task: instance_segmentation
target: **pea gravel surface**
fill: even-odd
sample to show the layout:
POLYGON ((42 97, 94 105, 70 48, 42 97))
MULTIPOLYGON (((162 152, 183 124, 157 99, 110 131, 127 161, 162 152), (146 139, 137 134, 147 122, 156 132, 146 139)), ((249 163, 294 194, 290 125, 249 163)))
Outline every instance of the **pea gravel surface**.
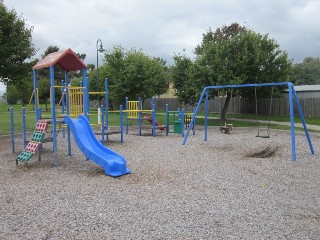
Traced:
POLYGON ((165 136, 162 132, 154 138, 148 134, 139 137, 133 132, 125 137, 125 142, 121 145, 118 135, 112 135, 106 145, 126 158, 128 167, 133 173, 116 178, 106 176, 103 169, 87 160, 72 141, 72 156, 67 156, 67 140, 58 135, 58 166, 53 167, 52 143, 43 144, 41 162, 35 156, 26 164, 15 165, 15 159, 21 150, 22 140, 17 137, 16 154, 11 153, 10 137, 0 137, 1 162, 0 167, 0 239, 175 239, 320 239, 320 144, 317 135, 310 136, 316 153, 311 154, 305 135, 298 133, 296 138, 297 162, 291 160, 291 142, 290 133, 285 131, 272 131, 269 138, 256 138, 254 129, 236 129, 230 134, 223 134, 216 128, 209 128, 208 141, 203 141, 204 132, 200 129, 195 136, 189 135, 186 145, 182 145, 182 138, 178 135, 165 136))

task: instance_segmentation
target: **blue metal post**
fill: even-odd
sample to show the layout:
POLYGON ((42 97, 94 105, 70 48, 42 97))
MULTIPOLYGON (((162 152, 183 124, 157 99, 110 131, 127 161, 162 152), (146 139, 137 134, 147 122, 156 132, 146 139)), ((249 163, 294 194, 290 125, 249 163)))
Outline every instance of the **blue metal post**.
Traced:
POLYGON ((120 106, 120 133, 121 143, 123 143, 123 112, 122 109, 123 111, 122 107, 123 108, 121 104, 120 106))
MULTIPOLYGON (((65 89, 66 103, 66 113, 69 117, 70 113, 70 109, 69 92, 69 84, 68 77, 66 77, 65 80, 65 87, 64 85, 65 89)), ((71 134, 70 129, 71 128, 67 127, 67 134, 68 148, 67 146, 68 150, 68 156, 71 156, 72 155, 71 148, 71 134)))
MULTIPOLYGON (((194 121, 193 124, 193 135, 195 135, 196 131, 196 121, 194 121)), ((191 111, 194 112, 194 109, 191 111)), ((191 124, 191 123, 192 122, 188 123, 191 124)), ((195 118, 195 120, 196 120, 196 119, 195 118)))
POLYGON ((85 76, 86 71, 84 71, 83 74, 83 85, 84 89, 83 92, 84 108, 84 115, 89 121, 89 114, 88 116, 89 110, 89 82, 88 77, 85 76))
POLYGON ((181 118, 181 127, 182 137, 184 137, 184 128, 185 120, 184 122, 185 114, 184 109, 182 109, 181 114, 182 115, 181 118))
POLYGON ((37 90, 38 86, 37 77, 37 70, 33 70, 33 75, 34 91, 34 103, 35 117, 35 121, 37 122, 39 118, 38 113, 39 104, 38 101, 38 94, 37 90))
POLYGON ((125 101, 125 105, 126 115, 125 113, 126 117, 126 134, 128 134, 128 111, 127 113, 128 109, 128 99, 126 96, 125 101))
POLYGON ((292 99, 293 93, 293 85, 291 84, 288 85, 289 89, 289 104, 290 116, 291 128, 291 132, 292 150, 292 160, 295 161, 296 159, 295 138, 294 115, 293 98, 292 99))
POLYGON ((191 129, 192 124, 195 122, 196 115, 199 110, 199 109, 201 105, 202 100, 206 91, 207 91, 207 87, 206 86, 203 90, 197 105, 195 111, 194 111, 192 119, 187 131, 183 140, 182 145, 185 145, 187 139, 190 131, 191 129))
MULTIPOLYGON (((61 80, 61 84, 62 88, 61 87, 62 98, 61 105, 61 109, 63 116, 65 113, 65 91, 64 84, 64 80, 61 80)), ((64 139, 65 137, 65 129, 63 126, 62 131, 62 135, 64 139)), ((67 77, 67 72, 65 69, 65 80, 67 77)))
POLYGON ((54 158, 53 165, 56 166, 57 166, 57 145, 56 126, 56 113, 55 94, 55 90, 54 85, 55 87, 54 76, 54 66, 50 66, 50 81, 51 89, 50 87, 51 93, 51 101, 52 107, 51 105, 52 113, 52 125, 53 143, 53 152, 54 158))
POLYGON ((104 110, 104 106, 102 105, 100 106, 101 110, 101 117, 100 115, 101 119, 101 124, 102 122, 101 129, 101 142, 104 146, 105 141, 104 138, 105 133, 104 124, 104 116, 103 112, 104 110))
POLYGON ((153 102, 152 107, 152 133, 154 138, 156 135, 156 129, 155 127, 156 117, 155 110, 156 112, 155 108, 155 104, 153 102))
POLYGON ((142 118, 142 114, 140 110, 142 109, 141 101, 141 97, 138 97, 138 111, 139 109, 138 116, 138 135, 141 136, 142 129, 141 131, 142 126, 141 125, 142 121, 141 116, 142 118))
POLYGON ((299 114, 301 121, 303 125, 304 131, 306 135, 306 136, 309 146, 311 153, 314 154, 314 150, 309 133, 306 124, 303 113, 302 112, 299 100, 296 93, 294 89, 294 86, 292 89, 293 96, 295 100, 296 104, 299 114))
POLYGON ((166 136, 168 136, 169 130, 169 108, 167 103, 166 105, 166 136))
MULTIPOLYGON (((106 110, 105 117, 106 117, 105 126, 106 131, 110 130, 109 129, 109 101, 108 94, 109 96, 108 89, 108 80, 106 77, 105 82, 105 104, 106 108, 105 112, 106 110)), ((108 134, 107 133, 106 138, 108 141, 109 139, 108 134)), ((103 110, 102 113, 103 115, 103 110)))
POLYGON ((23 148, 27 147, 26 146, 26 140, 27 142, 26 135, 26 112, 25 107, 22 107, 22 127, 23 143, 23 148))
POLYGON ((208 103, 209 103, 208 98, 208 88, 206 91, 205 109, 205 134, 204 141, 207 141, 207 137, 208 123, 208 108, 209 110, 208 103))
POLYGON ((39 117, 40 120, 42 117, 42 109, 40 108, 39 107, 37 113, 39 117))
POLYGON ((14 134, 14 114, 13 107, 10 107, 10 125, 11 139, 12 153, 15 153, 15 149, 14 134))
MULTIPOLYGON (((106 77, 105 82, 105 100, 106 110, 105 108, 106 114, 105 113, 106 117, 106 122, 105 120, 106 131, 110 130, 109 129, 109 112, 108 114, 109 110, 109 100, 108 95, 109 97, 108 84, 108 80, 106 77)), ((108 139, 108 134, 107 136, 107 141, 108 139)))

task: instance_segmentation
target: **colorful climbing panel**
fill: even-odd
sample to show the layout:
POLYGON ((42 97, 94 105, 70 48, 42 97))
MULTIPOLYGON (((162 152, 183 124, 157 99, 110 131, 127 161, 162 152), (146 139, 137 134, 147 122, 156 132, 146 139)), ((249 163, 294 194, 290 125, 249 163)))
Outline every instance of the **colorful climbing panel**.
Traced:
POLYGON ((47 131, 49 122, 48 121, 40 120, 37 123, 31 139, 31 141, 29 141, 23 152, 20 153, 16 160, 17 165, 19 160, 21 162, 26 162, 30 160, 34 154, 36 154, 44 138, 46 131, 47 131))

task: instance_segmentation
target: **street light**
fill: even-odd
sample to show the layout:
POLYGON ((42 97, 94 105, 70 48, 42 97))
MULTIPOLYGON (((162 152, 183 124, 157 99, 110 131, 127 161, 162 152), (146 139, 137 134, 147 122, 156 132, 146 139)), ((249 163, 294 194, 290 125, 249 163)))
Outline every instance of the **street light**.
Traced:
MULTIPOLYGON (((97 67, 96 65, 97 71, 97 78, 98 90, 100 93, 100 89, 99 74, 99 68, 98 55, 99 51, 101 53, 105 51, 105 49, 103 49, 102 41, 99 38, 96 43, 97 56, 96 60, 97 58, 97 67), (99 45, 100 42, 100 47, 99 45)), ((99 107, 100 105, 100 94, 98 94, 98 95, 99 107)))

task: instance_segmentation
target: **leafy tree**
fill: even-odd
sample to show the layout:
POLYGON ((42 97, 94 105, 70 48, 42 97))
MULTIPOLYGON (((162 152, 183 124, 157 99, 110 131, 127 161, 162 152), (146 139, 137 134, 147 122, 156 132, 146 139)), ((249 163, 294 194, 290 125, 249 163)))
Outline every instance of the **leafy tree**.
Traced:
POLYGON ((28 75, 19 81, 19 84, 14 84, 15 87, 19 93, 18 98, 19 96, 19 101, 20 99, 23 106, 24 106, 29 103, 30 97, 32 96, 33 88, 33 80, 30 72, 28 75))
MULTIPOLYGON (((167 81, 165 71, 163 65, 160 60, 149 56, 142 52, 134 49, 126 50, 120 47, 114 47, 113 49, 105 54, 105 61, 104 65, 100 67, 101 71, 99 72, 102 80, 103 79, 107 78, 110 79, 109 99, 115 101, 122 102, 126 96, 130 99, 136 99, 139 97, 146 99, 156 95, 159 95, 165 93, 167 89, 167 81)), ((104 89, 104 81, 94 86, 97 87, 101 87, 98 89, 104 89)))
POLYGON ((95 69, 95 65, 93 64, 87 64, 87 68, 88 72, 90 72, 94 70, 95 69))
POLYGON ((45 104, 46 111, 48 111, 48 100, 50 97, 50 79, 46 78, 43 78, 38 80, 38 88, 39 100, 40 104, 45 104))
POLYGON ((19 92, 16 87, 15 85, 11 85, 7 87, 7 103, 10 104, 17 104, 18 101, 20 96, 19 92))
POLYGON ((25 76, 31 69, 32 65, 33 64, 27 61, 36 54, 36 50, 32 42, 32 33, 33 27, 28 26, 26 22, 22 17, 18 16, 15 10, 8 10, 5 6, 2 0, 0 0, 0 64, 0 81, 4 82, 7 85, 19 80, 25 76))
POLYGON ((43 58, 52 53, 57 52, 60 50, 58 46, 55 46, 51 45, 43 52, 45 53, 41 54, 42 59, 43 58))
MULTIPOLYGON (((188 88, 188 94, 182 98, 184 103, 194 104, 197 94, 200 94, 199 90, 206 86, 211 85, 241 84, 252 83, 279 82, 288 80, 291 71, 292 63, 286 52, 279 49, 279 45, 274 39, 269 39, 268 35, 262 35, 239 25, 238 23, 233 23, 229 26, 218 28, 214 33, 210 29, 207 33, 203 35, 202 43, 195 48, 196 57, 192 71, 187 71, 186 77, 183 88, 179 87, 182 84, 177 84, 177 79, 173 75, 173 80, 179 97, 180 91, 186 92, 188 88), (198 86, 194 92, 194 86, 198 86)), ((238 89, 233 91, 233 96, 238 94, 244 97, 252 96, 253 92, 252 89, 238 89)), ((224 107, 221 114, 221 120, 225 120, 226 111, 231 97, 231 92, 227 91, 227 96, 224 107)), ((211 98, 217 95, 217 91, 210 94, 211 98)), ((267 94, 269 89, 264 89, 263 94, 267 94)), ((174 68, 178 67, 175 62, 174 68)))
POLYGON ((296 85, 307 85, 320 84, 320 58, 318 57, 316 58, 308 57, 304 59, 302 63, 298 63, 294 65, 293 69, 292 80, 296 85))
POLYGON ((174 61, 174 65, 170 69, 172 79, 174 84, 174 88, 177 89, 176 94, 179 101, 191 105, 195 103, 199 97, 197 93, 201 92, 201 86, 194 83, 197 81, 193 81, 194 77, 195 64, 192 61, 192 60, 185 55, 178 54, 173 57, 174 61))
POLYGON ((85 60, 86 56, 86 54, 83 54, 77 53, 77 55, 83 62, 85 60))

